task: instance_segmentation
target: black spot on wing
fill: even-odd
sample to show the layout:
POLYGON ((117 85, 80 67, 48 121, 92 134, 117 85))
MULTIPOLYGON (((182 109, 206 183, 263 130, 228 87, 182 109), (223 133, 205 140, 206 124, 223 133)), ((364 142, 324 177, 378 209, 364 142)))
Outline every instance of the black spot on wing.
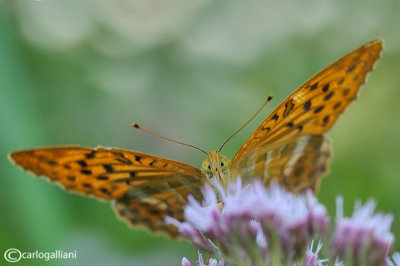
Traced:
POLYGON ((103 165, 104 170, 108 173, 110 173, 114 172, 113 169, 112 165, 106 164, 103 165))
POLYGON ((80 160, 76 162, 81 166, 84 167, 88 166, 87 165, 87 164, 84 160, 80 160))
POLYGON ((314 110, 314 113, 318 113, 323 110, 324 106, 323 105, 318 107, 314 110))
POLYGON ((106 188, 100 188, 100 191, 104 194, 109 196, 111 194, 109 190, 106 188))
POLYGON ((310 86, 310 90, 314 90, 317 89, 318 85, 318 82, 314 83, 314 84, 310 86))
POLYGON ((303 129, 303 125, 301 125, 297 126, 297 127, 300 133, 303 129))
POLYGON ((122 163, 127 165, 131 165, 133 164, 132 161, 131 161, 127 158, 123 155, 125 154, 120 153, 116 153, 117 157, 118 156, 116 160, 122 163))
POLYGON ((328 83, 324 85, 322 89, 323 92, 327 92, 329 89, 330 84, 328 83))
POLYGON ((57 162, 53 160, 48 160, 47 163, 52 166, 58 165, 57 164, 57 162))
POLYGON ((80 172, 83 174, 87 175, 91 175, 92 173, 92 171, 87 169, 82 169, 80 172))
POLYGON ((283 113, 283 117, 287 117, 293 109, 295 105, 294 104, 292 99, 290 99, 286 101, 285 105, 285 109, 283 113))
POLYGON ((325 125, 329 123, 330 116, 328 115, 324 117, 323 120, 323 125, 325 125))
POLYGON ((88 160, 89 159, 95 158, 95 152, 93 151, 90 153, 85 154, 85 156, 88 160))
POLYGON ((311 100, 308 100, 308 102, 307 100, 303 106, 304 111, 308 111, 311 107, 311 100))
POLYGON ((324 98, 324 101, 326 101, 330 99, 334 94, 334 91, 329 92, 324 98))
POLYGON ((355 64, 351 65, 346 71, 346 73, 350 73, 355 70, 356 66, 355 64))
POLYGON ((340 107, 342 103, 340 102, 337 103, 333 106, 333 110, 335 110, 340 107))

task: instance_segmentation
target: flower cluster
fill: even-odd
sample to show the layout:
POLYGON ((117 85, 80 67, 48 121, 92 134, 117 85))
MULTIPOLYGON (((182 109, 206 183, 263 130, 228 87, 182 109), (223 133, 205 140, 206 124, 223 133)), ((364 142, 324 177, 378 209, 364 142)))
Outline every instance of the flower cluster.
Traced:
MULTIPOLYGON (((338 214, 336 220, 336 225, 330 241, 328 237, 330 219, 325 208, 311 192, 299 195, 295 195, 274 184, 266 189, 258 179, 248 185, 242 185, 240 177, 237 180, 228 184, 225 189, 218 181, 213 180, 212 185, 208 184, 202 189, 203 203, 197 202, 194 198, 189 196, 189 202, 185 209, 186 222, 181 222, 169 217, 165 221, 176 226, 182 235, 189 239, 194 246, 203 251, 215 254, 221 261, 211 259, 205 264, 199 252, 198 265, 293 265, 318 266, 327 263, 338 265, 364 265, 368 266, 395 265, 400 265, 398 254, 390 260, 386 258, 392 246, 394 238, 390 230, 392 215, 374 214, 375 204, 372 200, 363 205, 357 204, 352 217, 343 217, 342 212, 342 199, 338 200, 338 214), (321 251, 325 251, 326 258, 320 258, 321 251), (314 240, 318 241, 314 252, 314 240)), ((181 265, 192 265, 185 257, 181 265)))
POLYGON ((343 217, 343 200, 338 198, 337 207, 338 211, 335 228, 331 243, 331 251, 334 256, 339 256, 344 261, 352 265, 385 265, 387 256, 394 241, 394 237, 390 230, 393 218, 390 214, 385 215, 378 213, 374 215, 374 211, 376 206, 375 202, 370 200, 363 206, 357 201, 352 217, 343 217))

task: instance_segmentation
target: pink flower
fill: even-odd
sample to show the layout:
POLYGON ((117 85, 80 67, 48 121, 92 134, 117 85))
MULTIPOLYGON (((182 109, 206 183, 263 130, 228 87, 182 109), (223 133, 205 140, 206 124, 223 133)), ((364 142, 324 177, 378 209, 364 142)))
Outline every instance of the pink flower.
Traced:
POLYGON ((352 263, 352 265, 378 266, 387 265, 386 258, 391 248, 394 241, 394 237, 390 230, 393 218, 391 214, 374 213, 376 204, 372 199, 363 206, 357 201, 352 217, 343 217, 342 213, 343 199, 338 197, 337 204, 338 212, 336 220, 336 225, 331 244, 331 251, 334 256, 340 257, 343 261, 352 263))
POLYGON ((167 218, 167 222, 175 225, 183 235, 187 237, 196 247, 207 252, 215 252, 217 256, 232 264, 240 263, 249 265, 262 263, 268 264, 276 260, 282 261, 286 263, 293 262, 303 256, 309 242, 313 236, 325 236, 328 230, 329 219, 325 207, 319 203, 315 197, 310 193, 303 195, 295 195, 284 190, 276 184, 272 184, 269 188, 265 188, 260 181, 254 181, 251 185, 243 186, 239 177, 235 182, 230 183, 225 190, 217 180, 213 182, 214 188, 207 184, 202 191, 204 200, 201 204, 189 196, 189 203, 185 208, 185 214, 186 222, 180 222, 172 218, 167 218), (218 194, 220 198, 218 202, 218 194))
MULTIPOLYGON (((390 230, 393 218, 390 214, 374 213, 376 203, 372 200, 363 205, 357 203, 352 217, 344 217, 342 209, 343 202, 340 196, 337 201, 338 214, 330 242, 328 237, 329 227, 329 219, 326 209, 310 191, 304 194, 296 195, 284 190, 275 183, 271 184, 269 188, 265 188, 258 179, 247 185, 242 185, 240 177, 225 188, 216 180, 202 188, 203 202, 197 202, 193 197, 189 196, 189 202, 185 208, 185 223, 169 217, 165 221, 176 226, 182 235, 188 238, 199 249, 209 253, 214 253, 220 261, 209 259, 205 264, 219 266, 224 265, 288 265, 321 266, 328 262, 336 266, 351 265, 376 266, 400 266, 400 254, 395 255, 390 260, 387 257, 394 241, 394 237, 390 230), (328 255, 327 259, 320 259, 323 241, 329 242, 328 255), (313 240, 318 240, 317 250, 313 251, 313 240)), ((200 252, 197 266, 205 265, 200 252)), ((190 261, 184 258, 181 265, 191 266, 190 261)))

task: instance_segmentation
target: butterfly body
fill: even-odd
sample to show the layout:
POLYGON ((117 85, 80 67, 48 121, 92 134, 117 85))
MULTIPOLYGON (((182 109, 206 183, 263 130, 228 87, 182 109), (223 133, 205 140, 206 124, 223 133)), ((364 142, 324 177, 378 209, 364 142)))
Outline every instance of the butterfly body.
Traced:
MULTIPOLYGON (((219 178, 223 184, 240 175, 245 182, 259 177, 266 186, 272 181, 277 181, 291 191, 298 193, 308 189, 317 190, 322 177, 327 170, 331 155, 331 142, 323 134, 331 128, 341 114, 357 96, 361 86, 378 59, 382 48, 382 40, 373 40, 346 55, 315 75, 291 94, 267 117, 242 146, 231 160, 217 151, 209 152, 200 169, 181 162, 139 152, 115 148, 88 148, 77 146, 67 146, 43 148, 13 152, 9 156, 12 161, 26 170, 38 176, 44 176, 51 181, 70 191, 100 199, 113 201, 115 210, 120 218, 132 225, 141 225, 154 231, 166 233, 174 238, 179 235, 175 227, 164 222, 165 216, 170 216, 182 221, 184 209, 189 194, 201 201, 200 188, 213 178, 219 178)), ((133 126, 139 128, 137 124, 133 126)))

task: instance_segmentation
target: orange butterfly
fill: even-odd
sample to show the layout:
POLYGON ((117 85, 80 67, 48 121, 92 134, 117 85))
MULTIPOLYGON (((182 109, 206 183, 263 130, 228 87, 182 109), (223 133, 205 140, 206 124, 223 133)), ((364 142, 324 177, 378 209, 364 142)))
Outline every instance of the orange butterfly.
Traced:
MULTIPOLYGON (((26 170, 36 175, 42 175, 68 190, 101 199, 115 201, 114 209, 121 218, 133 225, 143 225, 153 231, 164 232, 173 237, 178 236, 175 226, 165 224, 164 217, 170 216, 183 221, 183 209, 189 194, 201 200, 200 187, 212 178, 217 177, 224 183, 240 174, 245 181, 257 177, 261 177, 266 186, 274 179, 293 192, 301 192, 308 188, 317 189, 322 176, 326 171, 331 155, 331 142, 322 134, 332 127, 338 117, 356 97, 360 87, 365 81, 367 73, 371 71, 382 50, 382 40, 374 40, 369 42, 335 62, 314 76, 283 101, 254 132, 239 150, 231 161, 218 151, 209 152, 200 169, 183 163, 147 154, 115 148, 85 148, 77 146, 53 147, 15 152, 10 154, 10 159, 26 170)), ((144 129, 134 123, 135 128, 144 129)))

